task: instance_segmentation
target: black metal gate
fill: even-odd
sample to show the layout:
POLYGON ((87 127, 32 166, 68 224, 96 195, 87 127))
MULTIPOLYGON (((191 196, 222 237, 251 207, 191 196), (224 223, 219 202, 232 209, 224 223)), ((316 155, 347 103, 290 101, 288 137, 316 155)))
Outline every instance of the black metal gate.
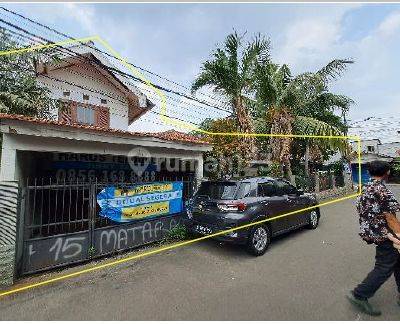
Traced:
MULTIPOLYGON (((183 214, 170 215, 153 219, 137 221, 125 224, 120 224, 99 216, 99 208, 96 199, 98 193, 110 184, 100 183, 54 183, 35 180, 23 188, 21 207, 21 225, 22 231, 18 267, 20 275, 31 273, 79 262, 120 251, 136 247, 162 239, 169 230, 181 222, 183 214)), ((191 177, 167 180, 170 181, 178 180, 184 182, 184 201, 192 195, 196 184, 191 177)), ((112 183, 120 187, 125 187, 134 183, 112 183)))

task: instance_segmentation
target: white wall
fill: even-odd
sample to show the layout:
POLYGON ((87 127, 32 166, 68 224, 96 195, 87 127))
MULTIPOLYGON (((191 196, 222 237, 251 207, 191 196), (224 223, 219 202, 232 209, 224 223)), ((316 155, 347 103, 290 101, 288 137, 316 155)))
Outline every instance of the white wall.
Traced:
MULTIPOLYGON (((113 84, 91 65, 86 64, 81 66, 74 65, 74 66, 49 72, 49 77, 54 78, 53 80, 45 76, 39 76, 38 81, 41 85, 50 89, 51 95, 54 99, 62 98, 91 104, 105 106, 110 109, 110 127, 115 129, 128 130, 128 104, 125 97, 122 92, 117 89, 113 84), (63 91, 70 91, 70 97, 63 96, 63 91), (83 94, 89 95, 89 100, 83 101, 83 94), (101 104, 101 99, 107 99, 107 104, 101 104), (84 90, 79 87, 85 88, 91 90, 84 90), (55 79, 61 80, 57 82, 55 79)), ((58 112, 54 111, 53 116, 54 120, 58 118, 58 112)))
MULTIPOLYGON (((367 153, 368 151, 368 146, 373 146, 374 148, 374 153, 378 153, 378 149, 379 141, 374 139, 370 140, 361 140, 361 152, 363 153, 367 153)), ((358 152, 358 142, 352 142, 351 145, 354 151, 358 152)))

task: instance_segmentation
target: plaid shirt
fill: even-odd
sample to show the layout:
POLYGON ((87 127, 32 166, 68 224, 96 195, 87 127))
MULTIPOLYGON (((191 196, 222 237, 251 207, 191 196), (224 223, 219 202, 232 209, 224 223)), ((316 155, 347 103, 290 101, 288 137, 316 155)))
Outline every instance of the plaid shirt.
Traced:
POLYGON ((400 205, 393 194, 385 185, 382 180, 371 180, 363 189, 362 195, 357 199, 357 210, 359 214, 360 232, 359 234, 364 241, 377 244, 387 240, 388 228, 386 219, 383 213, 392 213, 394 214, 400 210, 400 205))

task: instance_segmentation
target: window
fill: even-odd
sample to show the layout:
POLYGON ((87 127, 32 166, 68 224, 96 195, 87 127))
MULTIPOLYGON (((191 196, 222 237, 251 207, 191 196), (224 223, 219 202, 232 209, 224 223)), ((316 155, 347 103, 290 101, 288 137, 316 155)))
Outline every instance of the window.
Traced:
POLYGON ((95 113, 94 109, 87 107, 81 106, 77 106, 77 122, 83 124, 94 125, 95 123, 95 113))
POLYGON ((249 183, 243 183, 241 184, 240 185, 238 191, 235 198, 238 199, 244 198, 246 197, 250 197, 251 195, 251 184, 249 183))
POLYGON ((65 100, 63 103, 63 107, 59 109, 59 121, 68 124, 73 124, 94 125, 99 127, 108 128, 110 127, 110 117, 109 108, 100 106, 91 105, 86 103, 78 102, 70 100, 65 100))
POLYGON ((267 182, 258 184, 258 196, 263 197, 272 197, 277 195, 276 187, 275 184, 271 181, 267 182))
POLYGON ((101 104, 107 104, 107 100, 105 99, 101 99, 101 104))
POLYGON ((374 152, 375 150, 374 146, 367 146, 367 151, 370 152, 374 152))
POLYGON ((64 97, 69 97, 70 95, 70 91, 64 91, 63 94, 64 97))
POLYGON ((89 100, 89 95, 87 95, 83 94, 83 100, 89 100))
POLYGON ((202 183, 199 188, 196 194, 198 196, 205 196, 211 199, 222 200, 228 200, 239 199, 251 196, 251 183, 222 182, 218 182, 208 181, 202 183))
POLYGON ((284 195, 288 195, 295 194, 297 191, 297 189, 292 185, 285 181, 281 180, 276 180, 277 189, 277 193, 279 196, 284 195))
POLYGON ((234 199, 236 191, 237 191, 237 184, 233 182, 203 182, 200 186, 197 192, 198 197, 199 196, 206 196, 210 198, 211 199, 225 199, 229 200, 230 199, 234 199))

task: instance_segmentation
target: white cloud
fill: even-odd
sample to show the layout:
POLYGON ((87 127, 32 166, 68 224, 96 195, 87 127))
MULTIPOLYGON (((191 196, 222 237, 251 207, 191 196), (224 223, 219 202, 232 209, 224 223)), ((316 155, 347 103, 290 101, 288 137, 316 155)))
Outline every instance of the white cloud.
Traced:
POLYGON ((63 3, 64 8, 68 11, 67 16, 73 19, 77 22, 85 29, 90 33, 95 33, 96 29, 96 25, 95 25, 97 20, 96 17, 95 10, 92 6, 87 6, 83 7, 74 3, 63 3))
POLYGON ((359 40, 343 43, 338 50, 338 53, 349 53, 354 58, 356 62, 345 75, 336 89, 354 98, 358 104, 351 111, 350 116, 355 119, 364 117, 375 116, 382 116, 389 117, 397 114, 400 103, 397 86, 397 72, 400 67, 398 59, 399 45, 400 12, 394 12, 385 17, 379 25, 368 33, 365 37, 359 40))
POLYGON ((352 32, 343 30, 343 18, 347 11, 342 11, 327 17, 303 17, 290 23, 285 31, 284 42, 276 51, 279 61, 290 64, 295 74, 307 71, 314 71, 334 58, 352 58, 356 61, 343 75, 338 81, 332 84, 332 91, 348 95, 356 101, 356 105, 349 111, 352 119, 380 115, 386 116, 395 115, 400 103, 397 87, 397 72, 400 67, 398 59, 400 35, 400 11, 393 12, 386 16, 377 27, 372 29, 362 38, 349 40, 346 33, 352 32))
POLYGON ((382 21, 378 28, 378 33, 382 34, 384 36, 390 36, 397 32, 400 28, 400 11, 398 11, 391 14, 382 21))
POLYGON ((314 70, 327 63, 333 58, 333 53, 337 52, 341 44, 342 34, 342 25, 343 17, 350 11, 360 6, 359 4, 349 4, 338 6, 322 6, 317 10, 304 10, 298 18, 289 22, 284 30, 283 44, 278 44, 276 51, 276 57, 279 62, 289 64, 295 73, 300 73, 306 71, 314 70))
POLYGON ((340 37, 340 25, 336 22, 328 22, 321 19, 307 19, 292 23, 286 32, 286 41, 279 54, 279 60, 293 66, 302 65, 304 66, 304 60, 308 61, 313 60, 322 53, 325 53, 331 49, 340 37))

